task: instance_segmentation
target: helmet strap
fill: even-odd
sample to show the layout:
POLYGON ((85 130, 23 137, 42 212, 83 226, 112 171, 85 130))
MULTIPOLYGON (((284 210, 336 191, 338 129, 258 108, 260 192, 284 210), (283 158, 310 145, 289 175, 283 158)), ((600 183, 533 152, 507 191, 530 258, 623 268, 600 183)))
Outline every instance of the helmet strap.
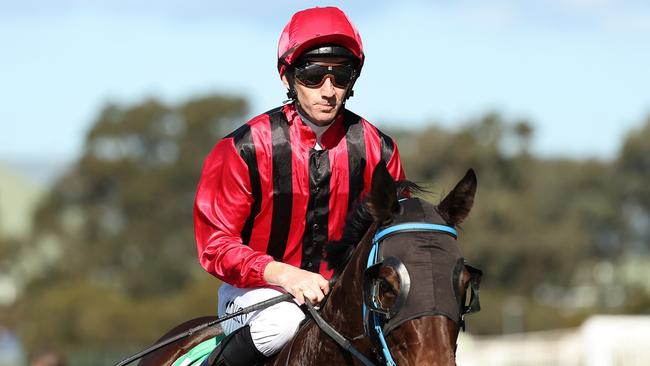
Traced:
POLYGON ((355 70, 355 75, 351 82, 347 91, 344 99, 344 103, 350 98, 353 96, 354 96, 354 92, 353 88, 355 83, 357 79, 358 74, 358 70, 355 70))
POLYGON ((287 104, 297 100, 297 93, 295 89, 295 80, 293 74, 293 69, 289 67, 285 70, 285 75, 287 79, 289 85, 289 89, 288 89, 286 94, 288 99, 283 102, 283 104, 287 104))
POLYGON ((291 89, 288 90, 286 94, 288 99, 291 100, 297 100, 297 94, 294 88, 292 86, 291 89))
POLYGON ((354 90, 352 88, 354 83, 352 83, 352 84, 348 90, 345 97, 345 101, 344 102, 346 101, 353 96, 354 96, 354 90))

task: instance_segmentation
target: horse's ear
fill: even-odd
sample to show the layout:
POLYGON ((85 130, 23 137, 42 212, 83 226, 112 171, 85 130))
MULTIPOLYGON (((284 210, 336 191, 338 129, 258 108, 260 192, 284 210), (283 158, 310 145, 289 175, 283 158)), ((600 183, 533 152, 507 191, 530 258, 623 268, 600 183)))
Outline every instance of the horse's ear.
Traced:
POLYGON ((454 188, 442 201, 438 206, 438 211, 440 214, 450 225, 455 226, 463 222, 468 215, 473 205, 477 186, 477 178, 473 169, 469 169, 465 175, 457 184, 454 188))
POLYGON ((386 167, 386 163, 382 160, 376 166, 372 176, 371 188, 367 203, 369 213, 373 216, 374 220, 383 223, 390 220, 395 212, 399 212, 399 205, 397 195, 396 184, 386 167))

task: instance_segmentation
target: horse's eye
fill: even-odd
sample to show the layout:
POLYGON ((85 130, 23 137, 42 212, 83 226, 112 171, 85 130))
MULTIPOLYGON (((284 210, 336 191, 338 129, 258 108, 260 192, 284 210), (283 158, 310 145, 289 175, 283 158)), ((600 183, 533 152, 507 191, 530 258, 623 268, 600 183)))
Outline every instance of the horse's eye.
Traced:
POLYGON ((385 276, 380 277, 379 281, 378 292, 378 299, 383 309, 388 310, 394 306, 399 292, 399 281, 395 273, 392 268, 386 267, 389 273, 382 271, 385 276))
POLYGON ((394 288, 390 284, 387 280, 381 280, 380 284, 379 285, 379 293, 381 296, 385 296, 389 298, 394 297, 396 296, 396 292, 394 288))

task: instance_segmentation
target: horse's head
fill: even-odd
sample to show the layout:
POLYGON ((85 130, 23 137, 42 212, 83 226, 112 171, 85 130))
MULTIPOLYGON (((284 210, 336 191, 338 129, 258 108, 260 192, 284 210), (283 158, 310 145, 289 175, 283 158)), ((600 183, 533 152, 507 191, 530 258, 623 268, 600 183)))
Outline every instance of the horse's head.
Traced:
POLYGON ((366 236, 350 256, 350 262, 340 280, 349 272, 351 276, 359 277, 360 271, 364 271, 362 289, 364 300, 365 330, 379 359, 392 357, 398 365, 454 365, 456 342, 459 330, 464 325, 464 314, 478 310, 478 288, 481 272, 466 264, 456 237, 456 227, 466 219, 472 207, 477 184, 473 170, 469 170, 451 192, 436 206, 417 198, 398 199, 400 185, 393 181, 384 164, 380 163, 374 172, 370 194, 360 212, 365 212, 365 222, 373 222, 366 236), (390 352, 382 351, 382 338, 386 343, 390 352))

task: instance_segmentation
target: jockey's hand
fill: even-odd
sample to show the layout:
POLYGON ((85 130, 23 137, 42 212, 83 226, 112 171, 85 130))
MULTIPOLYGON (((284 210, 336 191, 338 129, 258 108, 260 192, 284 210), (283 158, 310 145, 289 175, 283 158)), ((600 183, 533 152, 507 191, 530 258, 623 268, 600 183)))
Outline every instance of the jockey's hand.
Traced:
POLYGON ((293 295, 297 304, 302 305, 305 297, 314 305, 319 304, 328 293, 330 289, 328 281, 318 273, 309 272, 285 263, 275 261, 269 263, 266 267, 264 273, 264 278, 269 284, 280 286, 285 290, 293 295))

